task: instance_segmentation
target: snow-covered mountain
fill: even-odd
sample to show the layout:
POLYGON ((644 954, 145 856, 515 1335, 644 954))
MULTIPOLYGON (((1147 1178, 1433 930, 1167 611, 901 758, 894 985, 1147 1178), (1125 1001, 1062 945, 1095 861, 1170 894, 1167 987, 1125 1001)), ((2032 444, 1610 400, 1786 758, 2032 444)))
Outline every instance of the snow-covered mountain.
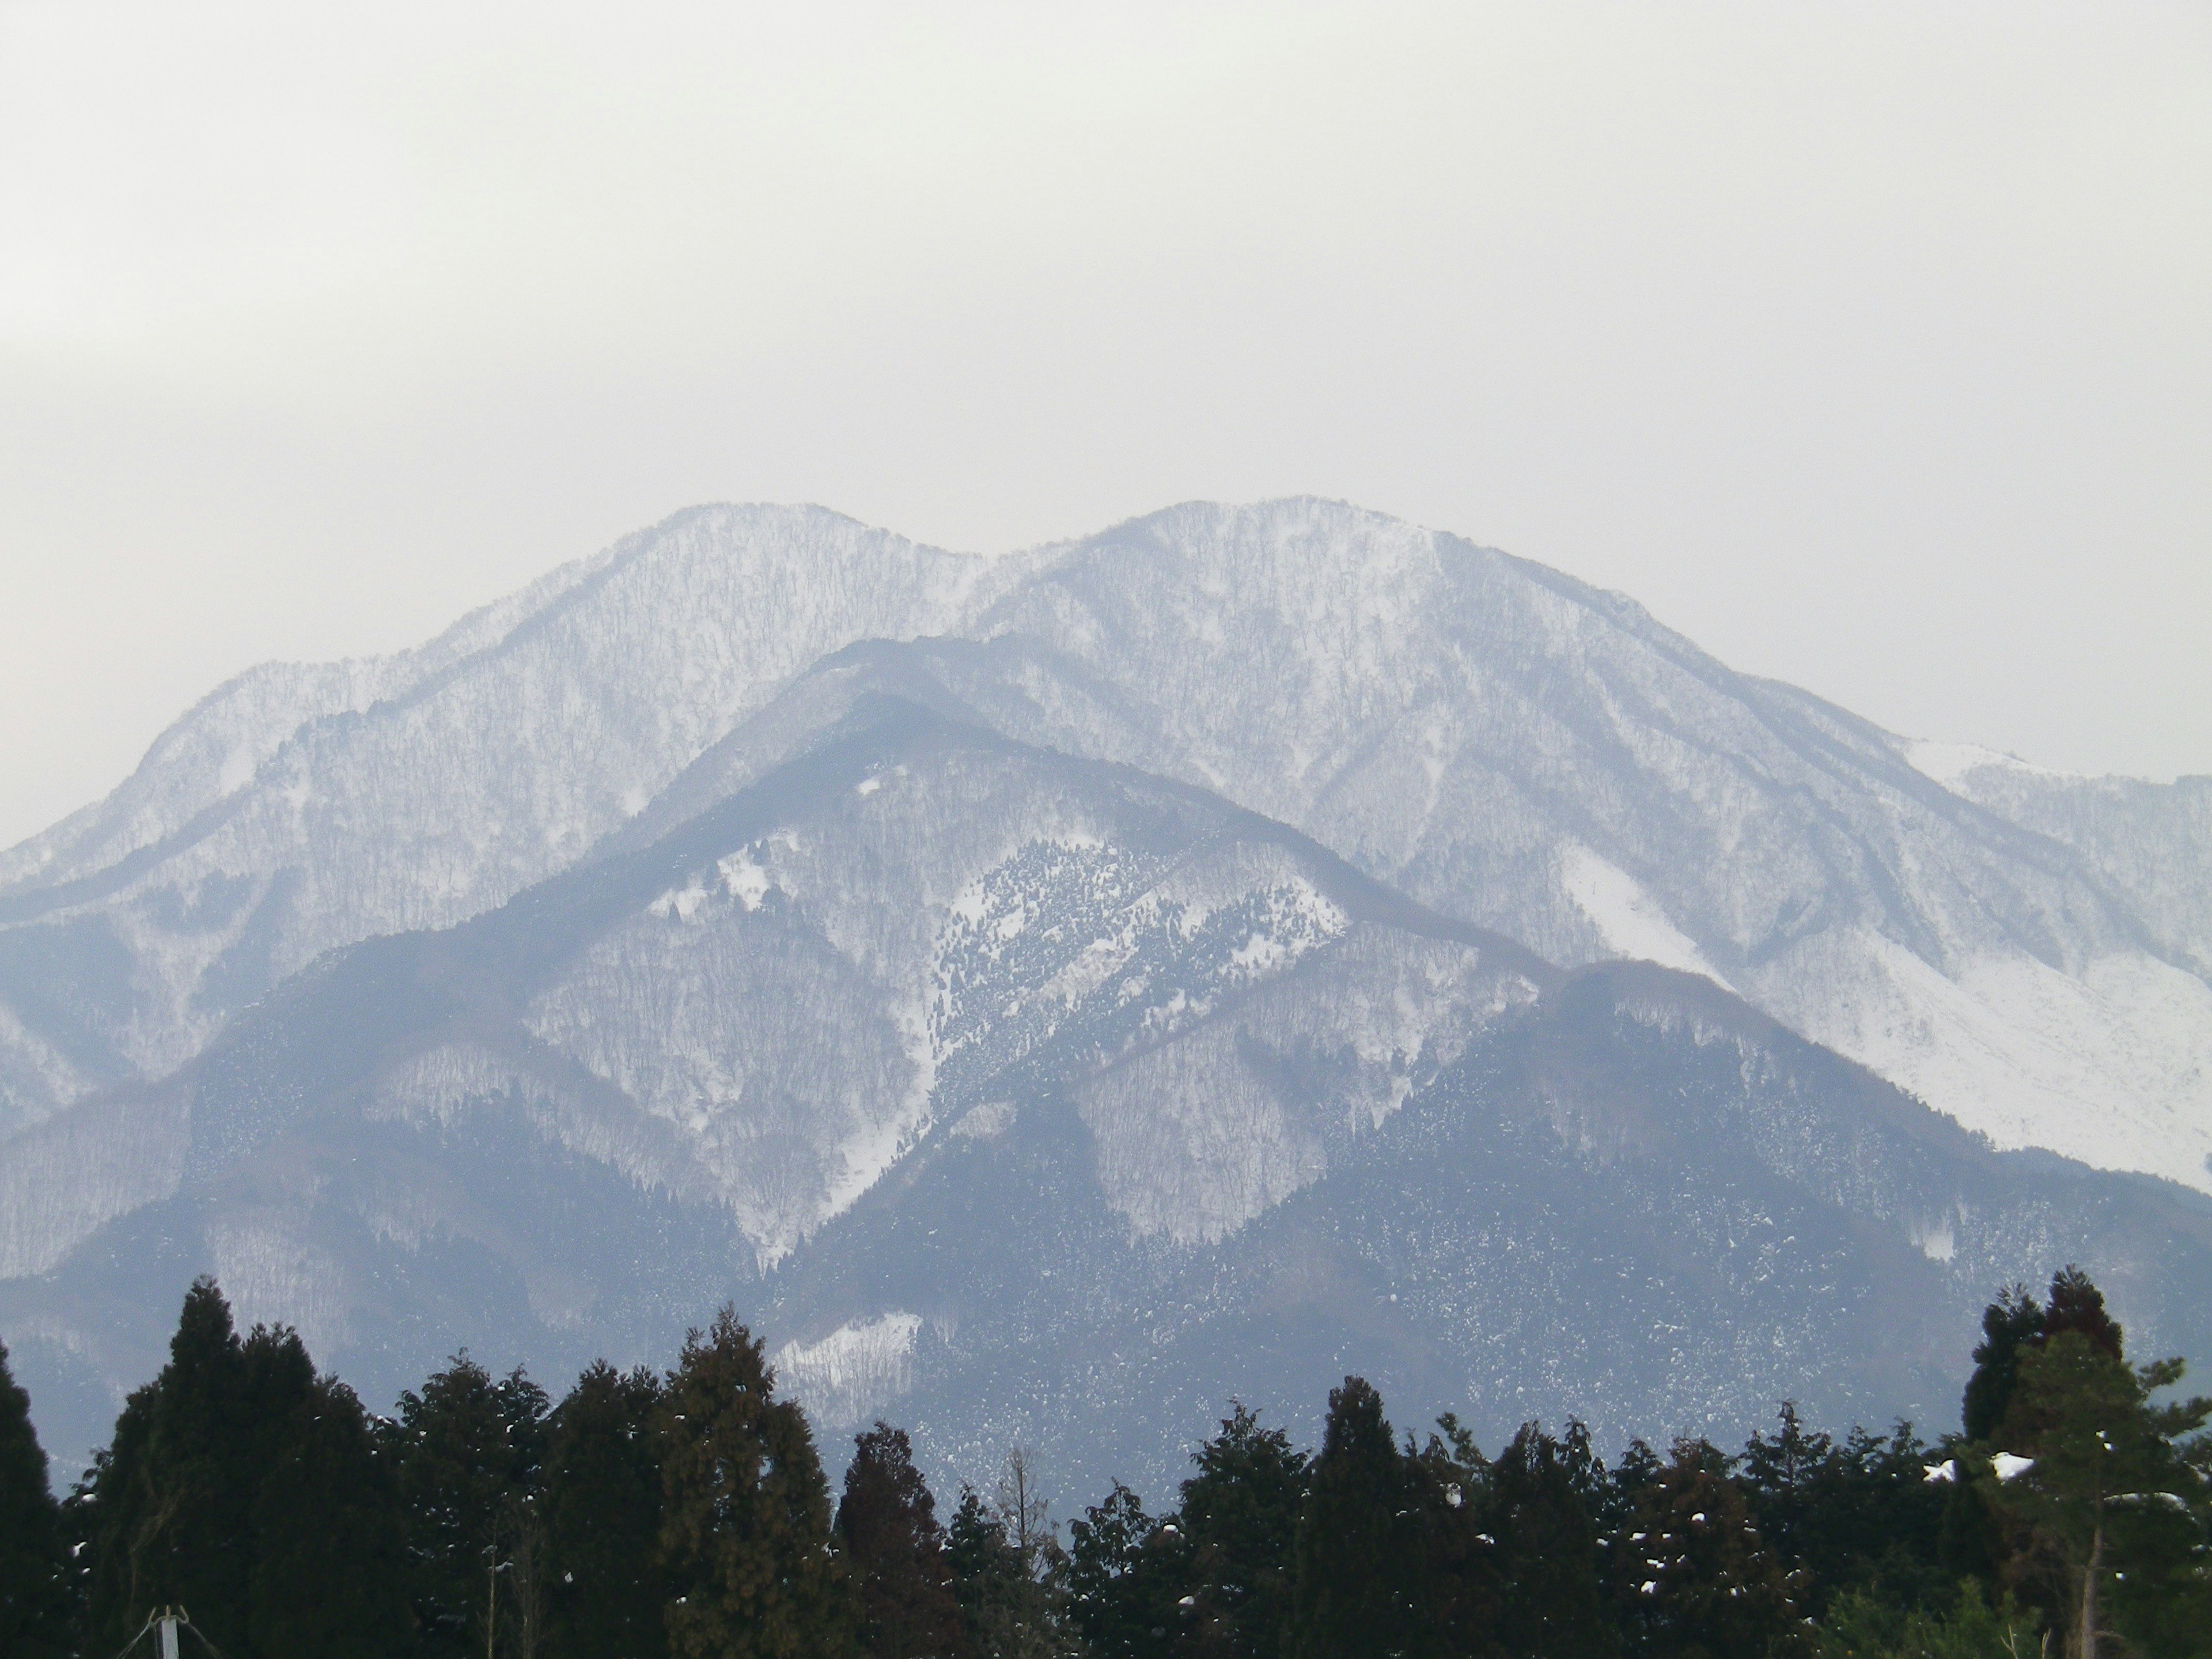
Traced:
POLYGON ((813 509, 708 509, 686 514, 466 619, 431 647, 383 662, 255 671, 213 695, 165 735, 118 794, 6 855, 0 874, 0 1130, 25 1126, 102 1085, 164 1076, 199 1049, 232 1013, 328 949, 362 939, 465 920, 568 865, 642 806, 700 752, 824 653, 861 637, 907 637, 953 628, 1013 566, 939 552, 813 509))
MULTIPOLYGON (((982 1292, 1000 1245, 967 1233, 933 1303, 907 1270, 935 1258, 901 1230, 990 1169, 1028 1261, 1063 1250, 1091 1313, 1049 1327, 1083 1366, 1139 1343, 1135 1310, 1176 1304, 1212 1334, 1187 1352, 1235 1370, 1261 1304, 1325 1314, 1374 1253, 1425 1261, 1427 1311, 1482 1307, 1523 1336, 1445 1345, 1414 1368, 1435 1397, 1451 1367, 1536 1368, 1586 1406, 1675 1398, 1623 1358, 1650 1261, 1580 1358, 1513 1314, 1507 1290, 1589 1234, 1497 1187, 1493 1165, 1640 1220, 1607 1249, 1672 1259, 1715 1205, 1713 1136, 1780 1123, 1741 1175, 1760 1214, 1812 1205, 1841 1252, 1771 1281, 1856 1307, 1919 1274, 1938 1322, 2055 1252, 2099 1253, 2131 1320, 2180 1332, 2203 1212, 2181 1194, 2001 1158, 1803 1038, 1865 1066, 1990 1141, 2212 1188, 2212 783, 2074 780, 1895 737, 1793 689, 1735 675, 1621 598, 1468 543, 1338 503, 1179 507, 1087 539, 994 562, 923 548, 815 508, 699 508, 560 572, 398 658, 247 673, 184 717, 116 794, 0 858, 0 1316, 88 1401, 136 1373, 177 1270, 214 1265, 252 1316, 283 1316, 367 1374, 428 1363, 459 1340, 545 1357, 650 1343, 743 1285, 823 1401, 908 1388, 919 1410, 1026 1328, 982 1292), (1635 1075, 1650 1100, 1703 1102, 1668 1134, 1589 1082, 1635 1075), (1292 1233, 1317 1275, 1295 1293, 1261 1284, 1292 1233), (1875 1163, 1813 1181, 1792 1137, 1875 1163), (1502 1209, 1487 1229, 1434 1184, 1442 1169, 1502 1209), (1450 1287, 1483 1261, 1506 1300, 1450 1287), (1468 1240, 1515 1238, 1504 1269, 1468 1240)), ((1835 1362, 1838 1401, 1911 1401, 1935 1375, 1835 1362)), ((940 1440, 1052 1425, 1010 1397, 940 1440)), ((1697 1293, 1743 1342, 1755 1278, 1697 1293)))
POLYGON ((701 1308, 732 1296, 775 1345, 780 1369, 830 1431, 896 1413, 943 1468, 980 1474, 1011 1437, 1042 1444, 1072 1480, 1171 1470, 1180 1442, 1232 1394, 1281 1413, 1308 1408, 1346 1367, 1366 1368, 1415 1408, 1454 1409, 1492 1432, 1531 1411, 1577 1412, 1610 1437, 1656 1423, 1736 1429, 1789 1392, 1830 1416, 1947 1411, 1963 1335, 1992 1283, 2089 1261, 2142 1340, 2202 1349, 2212 1266, 2212 1200, 2032 1154, 2001 1154, 1843 1060, 1792 1037, 1705 978, 1626 963, 1565 974, 1510 941, 1413 904, 1292 830, 1184 784, 1019 744, 904 695, 908 653, 878 649, 830 664, 750 724, 779 731, 811 710, 813 740, 635 847, 617 846, 453 929, 363 940, 288 979, 169 1079, 99 1096, 0 1146, 0 1324, 65 1449, 95 1438, 120 1389, 155 1363, 174 1300, 193 1271, 216 1271, 246 1318, 284 1319, 373 1397, 392 1394, 461 1345, 556 1376, 593 1354, 661 1358, 701 1308), (1875 1320, 1888 1341, 1846 1340, 1875 1320))
POLYGON ((1428 905, 1509 934, 1562 964, 1631 956, 1707 974, 1798 1031, 1865 1064, 2004 1146, 2042 1146, 2104 1167, 2142 1170, 2212 1190, 2212 935, 2201 793, 2194 845, 2172 836, 2163 878, 2116 881, 2111 869, 2157 856, 2114 814, 2112 851, 2079 848, 1998 799, 1956 795, 1901 758, 1897 739, 1801 691, 1735 675, 1626 600, 1498 553, 1333 504, 1297 501, 1254 508, 1178 507, 1075 546, 1006 594, 977 627, 1043 645, 990 708, 1033 742, 1126 759, 1206 785, 1296 826, 1428 905))

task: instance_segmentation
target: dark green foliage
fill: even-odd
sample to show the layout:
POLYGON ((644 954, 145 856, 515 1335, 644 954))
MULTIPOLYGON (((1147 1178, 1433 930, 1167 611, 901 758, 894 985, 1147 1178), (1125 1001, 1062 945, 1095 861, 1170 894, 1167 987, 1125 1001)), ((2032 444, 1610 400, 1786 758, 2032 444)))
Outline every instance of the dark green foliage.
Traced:
POLYGON ((252 1498, 250 1481, 238 1477, 249 1465, 240 1401, 245 1394, 245 1363, 228 1304, 211 1279, 201 1279, 187 1292, 167 1364, 155 1380, 129 1397, 106 1458, 95 1467, 89 1493, 88 1646, 112 1651, 137 1633, 153 1607, 184 1604, 211 1640, 228 1652, 246 1652, 252 1498))
POLYGON ((1656 1483, 1666 1466, 1648 1443, 1640 1437, 1632 1440, 1601 1486, 1594 1512, 1603 1538, 1628 1528, 1635 1517, 1645 1491, 1656 1483))
POLYGON ((668 1596, 658 1563, 663 1492, 659 1451, 661 1384, 642 1367, 624 1375, 602 1361, 587 1369, 548 1419, 541 1499, 546 1650, 549 1659, 658 1659, 667 1651, 663 1609, 668 1596))
POLYGON ((840 1565, 831 1552, 830 1495, 804 1415, 794 1401, 775 1400, 762 1346, 726 1305, 708 1333, 691 1332, 668 1390, 663 1472, 662 1551, 674 1597, 666 1613, 671 1650, 685 1659, 821 1659, 850 1650, 849 1615, 840 1565))
POLYGON ((1483 1509, 1484 1531, 1498 1543, 1496 1570, 1502 1595, 1496 1630, 1504 1650, 1519 1659, 1602 1659, 1619 1651, 1618 1635, 1601 1589, 1595 1526, 1586 1495, 1595 1484, 1586 1432, 1571 1433, 1564 1443, 1528 1424, 1490 1466, 1483 1509))
MULTIPOLYGON (((255 1499, 253 1522, 257 1547, 251 1577, 252 1647, 261 1656, 315 1654, 335 1659, 381 1659, 413 1652, 413 1620, 404 1589, 405 1553, 395 1468, 352 1390, 333 1378, 312 1378, 293 1409, 255 1499)), ((250 1361, 259 1334, 246 1344, 250 1361)))
POLYGON ((1117 1481, 1103 1503, 1087 1508, 1084 1516, 1072 1524, 1066 1583, 1073 1621, 1095 1659, 1163 1655, 1175 1650, 1194 1609, 1182 1607, 1189 1566, 1189 1552, 1178 1523, 1157 1521, 1146 1514, 1137 1495, 1117 1481))
POLYGON ((534 1496, 544 1446, 546 1395, 519 1370, 497 1382, 464 1352, 426 1381, 422 1391, 402 1394, 398 1422, 386 1431, 406 1512, 407 1583, 425 1654, 432 1659, 459 1659, 484 1652, 486 1625, 504 1617, 526 1632, 538 1588, 532 1576, 499 1565, 532 1557, 536 1523, 534 1496), (494 1572, 501 1579, 495 1601, 494 1572))
POLYGON ((1188 1543, 1193 1609, 1188 1620, 1187 1650, 1208 1659, 1279 1659, 1288 1638, 1292 1596, 1290 1564, 1307 1486, 1308 1459, 1279 1429, 1261 1429, 1255 1413, 1232 1401, 1232 1416, 1222 1421, 1220 1432, 1193 1454, 1197 1472, 1183 1482, 1178 1524, 1188 1543))
POLYGON ((1786 1651, 1802 1618, 1784 1577, 1760 1540, 1739 1484, 1730 1475, 1728 1459, 1704 1440, 1677 1441, 1671 1459, 1639 1495, 1632 1528, 1613 1541, 1611 1566, 1624 1628, 1633 1650, 1656 1659, 1763 1659, 1786 1651))
POLYGON ((1995 1437, 2030 1464, 2007 1475, 1990 1460, 1976 1459, 1976 1488, 2008 1528, 2013 1547, 2005 1569, 2013 1587, 2046 1612, 2075 1659, 2096 1659, 2116 1633, 2136 1651, 2186 1653, 2212 1647, 2212 1589, 2204 1570, 2204 1547, 2212 1533, 2212 1448, 2194 1437, 2212 1414, 2212 1401, 2154 1403, 2152 1395, 2180 1381, 2184 1367, 2175 1359, 2133 1369, 2106 1346, 2101 1334, 2073 1326, 2051 1333, 2022 1355, 2013 1397, 1995 1437))
POLYGON ((1905 1607, 1863 1591, 1848 1591, 1839 1595, 1812 1645, 1819 1659, 2025 1659, 2042 1654, 2039 1619, 2007 1597, 1992 1606, 1979 1581, 1969 1578, 1952 1586, 1945 1597, 1929 1597, 1922 1607, 1905 1607))
POLYGON ((1409 1500, 1407 1513, 1419 1529, 1419 1583, 1413 1597, 1421 1621, 1420 1636, 1408 1651, 1491 1659, 1499 1655, 1498 1634, 1504 1591, 1498 1540, 1486 1529, 1488 1467, 1468 1434, 1448 1413, 1424 1450, 1415 1454, 1409 1445, 1405 1462, 1409 1500))
POLYGON ((1076 1650, 1064 1612, 1060 1560, 1028 1510, 1010 1504, 988 1504, 970 1488, 965 1487, 946 1532, 946 1555, 970 1650, 979 1659, 1048 1659, 1076 1650))
POLYGON ((2212 1586, 2203 1565, 2212 1534, 2212 1447, 2200 1433, 2212 1408, 2205 1401, 2154 1404, 2153 1395, 2178 1382, 2184 1369, 2178 1359, 2134 1369, 2124 1359, 2123 1334, 2087 1274, 2071 1266, 2054 1276, 2046 1307, 2014 1288, 1988 1310, 1975 1382, 2002 1376, 2003 1385, 1968 1390, 1969 1425, 1982 1431, 1954 1459, 1960 1474, 1945 1520, 1954 1559, 1996 1577, 2046 1620, 2060 1651, 2092 1659, 2116 1643, 2141 1653, 2212 1652, 2212 1586))
POLYGON ((1887 1437, 1856 1428, 1839 1445, 1828 1434, 1807 1431, 1793 1403, 1784 1401, 1775 1436, 1754 1433, 1743 1455, 1740 1478, 1759 1531, 1806 1613, 1819 1618, 1836 1595, 1848 1589, 1870 1592, 1885 1605, 1906 1609, 1943 1604, 1955 1594, 1956 1583, 1941 1565, 1947 1486, 1928 1480, 1926 1468, 1937 1455, 1902 1421, 1887 1437))
POLYGON ((2080 1334, 2092 1348, 2114 1360, 2123 1358, 2124 1333, 2106 1311, 2102 1293, 2079 1267, 2069 1265, 2054 1276, 2044 1315, 2041 1336, 2045 1341, 2068 1330, 2080 1334))
POLYGON ((1295 1604, 1291 1652, 1293 1659, 1380 1659, 1426 1653, 1431 1644, 1425 1577, 1425 1538, 1409 1460, 1401 1457, 1375 1389, 1355 1376, 1331 1393, 1322 1448, 1310 1468, 1310 1485, 1295 1546, 1295 1604))
POLYGON ((1000 1633, 1014 1623, 1029 1583, 1028 1570, 1008 1539, 1004 1526, 971 1487, 964 1487, 947 1530, 946 1555, 948 1568, 971 1648, 978 1654, 995 1656, 1001 1651, 1000 1633))
POLYGON ((1355 1376, 1331 1394, 1322 1453, 1310 1460, 1241 1406, 1195 1453, 1177 1511, 1157 1519, 1121 1484, 1075 1522, 1062 1554, 1024 1452, 1012 1452, 992 1502, 968 1488, 943 1529, 904 1433, 881 1422, 858 1438, 836 1521, 804 1415, 776 1395, 762 1348, 726 1308, 667 1380, 593 1365, 556 1411, 520 1371, 498 1382, 463 1356, 403 1400, 397 1423, 376 1424, 285 1328, 238 1334, 214 1285, 194 1285, 162 1373, 133 1395, 72 1502, 54 1505, 22 1394, 0 1368, 0 1653, 43 1659, 119 1650, 156 1605, 181 1604, 230 1659, 316 1654, 336 1659, 2212 1659, 2212 1401, 2171 1400, 2179 1361, 2131 1368, 2097 1286, 2069 1267, 2042 1304, 2015 1287, 1985 1316, 1968 1413, 2002 1406, 1983 1439, 1926 1446, 1907 1425, 1836 1437, 1808 1426, 1791 1404, 1733 1461, 1702 1440, 1680 1440, 1665 1462, 1637 1440, 1608 1473, 1578 1422, 1560 1439, 1526 1424, 1493 1462, 1449 1415, 1424 1446, 1395 1441, 1376 1391, 1355 1376))
POLYGON ((312 1652, 368 1659, 408 1651, 411 1620, 398 1588, 400 1523, 394 1480, 356 1399, 342 1383, 318 1376, 296 1333, 259 1327, 241 1341, 218 1289, 204 1278, 187 1294, 167 1366, 128 1401, 110 1446, 84 1485, 88 1648, 112 1650, 137 1632, 155 1607, 183 1606, 205 1638, 235 1659, 312 1652))
POLYGON ((965 1633, 932 1494, 914 1464, 908 1435, 881 1422, 857 1438, 835 1524, 852 1589, 862 1651, 874 1659, 946 1659, 968 1653, 965 1633))
POLYGON ((2023 1285, 2004 1288, 1985 1310, 1982 1321, 1983 1341, 1973 1350, 1974 1368, 1962 1399, 1963 1431, 1968 1441, 1985 1440, 2004 1415, 2016 1376, 2020 1349, 2043 1334, 2045 1310, 2023 1285))
POLYGON ((59 1510, 48 1486, 48 1463, 28 1417, 28 1395, 13 1380, 4 1345, 0 1345, 0 1653, 27 1659, 59 1659, 68 1650, 70 1606, 59 1510))

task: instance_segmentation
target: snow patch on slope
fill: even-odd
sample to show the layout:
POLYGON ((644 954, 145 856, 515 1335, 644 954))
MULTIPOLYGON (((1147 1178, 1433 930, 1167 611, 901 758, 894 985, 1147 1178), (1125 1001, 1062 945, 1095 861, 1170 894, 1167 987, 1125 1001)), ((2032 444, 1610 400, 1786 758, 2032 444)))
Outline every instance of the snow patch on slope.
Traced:
POLYGON ((1598 932, 1607 949, 1618 957, 1652 962, 1664 967, 1700 975, 1730 990, 1729 981, 1711 965, 1696 943, 1672 925, 1661 905, 1626 873, 1588 848, 1571 842, 1559 855, 1559 880, 1566 895, 1598 932))
POLYGON ((2053 779, 2069 779, 2079 775, 2030 763, 2012 755, 1977 744, 1924 740, 1905 740, 1900 750, 1908 764, 1945 788, 1955 790, 1960 781, 1972 772, 1988 768, 2053 779))
POLYGON ((815 1343, 788 1342, 775 1351, 770 1360, 778 1384, 801 1401, 818 1430, 840 1431, 860 1426, 910 1390, 914 1384, 914 1356, 922 1322, 918 1315, 896 1310, 867 1321, 847 1323, 815 1343))
POLYGON ((1408 938, 1386 929, 1353 927, 1296 975, 1282 975, 1246 993, 1218 1017, 1183 1031, 1175 1042, 1141 1050, 1076 1090, 1076 1106, 1094 1139, 1097 1173, 1109 1201, 1137 1234, 1188 1244, 1224 1237, 1327 1172, 1330 1147, 1378 1127, 1418 1088, 1459 1058, 1486 1024, 1535 998, 1537 988, 1519 975, 1492 970, 1473 945, 1408 938))
POLYGON ((2212 987, 2139 951, 2112 954, 2091 961, 2077 979, 2023 954, 1979 953, 1948 977, 1899 943, 1863 928, 1808 941, 1791 956, 1795 1022, 1806 1035, 1868 1066, 2004 1148, 2041 1146, 2099 1168, 2146 1172, 2212 1192, 2212 987))

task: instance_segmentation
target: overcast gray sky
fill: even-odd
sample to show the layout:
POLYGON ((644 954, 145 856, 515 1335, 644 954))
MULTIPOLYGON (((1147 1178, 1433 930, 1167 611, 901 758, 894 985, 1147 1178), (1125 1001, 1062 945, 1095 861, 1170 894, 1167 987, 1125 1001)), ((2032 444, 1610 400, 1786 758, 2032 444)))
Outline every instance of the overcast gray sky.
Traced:
POLYGON ((1735 665, 1797 682, 1909 734, 1979 741, 2073 769, 2212 772, 2212 8, 2201 3, 1714 5, 702 5, 0 3, 0 844, 112 787, 169 719, 251 661, 390 650, 554 564, 701 499, 813 500, 937 543, 993 551, 1086 532, 1179 499, 1321 492, 1449 528, 1627 592, 1735 665))

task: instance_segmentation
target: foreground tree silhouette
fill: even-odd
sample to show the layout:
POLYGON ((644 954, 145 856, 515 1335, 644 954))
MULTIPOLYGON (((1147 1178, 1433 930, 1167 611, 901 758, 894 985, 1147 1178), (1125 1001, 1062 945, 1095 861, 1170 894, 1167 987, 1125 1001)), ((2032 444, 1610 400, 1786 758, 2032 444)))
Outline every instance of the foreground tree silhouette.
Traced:
POLYGON ((1565 1444, 1528 1423, 1490 1466, 1483 1516, 1485 1531, 1497 1541, 1503 1594, 1498 1633, 1504 1649, 1519 1659, 1604 1659, 1619 1652, 1619 1637, 1602 1595, 1597 1568, 1597 1531, 1582 1491, 1589 1455, 1586 1436, 1577 1431, 1565 1444))
POLYGON ((48 1462, 30 1422, 28 1395, 13 1380, 4 1345, 0 1345, 0 1653, 27 1659, 60 1659, 69 1650, 69 1602, 59 1510, 48 1486, 48 1462))
MULTIPOLYGON (((402 1393, 398 1423, 389 1431, 407 1515, 408 1581, 425 1653, 432 1659, 470 1659, 484 1650, 487 1621, 494 1618, 489 1577, 496 1562, 514 1559, 520 1537, 535 1525, 534 1498, 543 1451, 547 1398, 520 1370, 497 1381, 464 1352, 427 1380, 422 1391, 402 1393)), ((500 1600, 510 1614, 523 1611, 533 1586, 511 1569, 501 1573, 500 1600)))
POLYGON ((2069 1323, 2023 1351, 2008 1407, 1978 1469, 1977 1486, 1995 1512, 2017 1528, 2008 1576, 2024 1589, 2047 1595, 2069 1659, 2097 1659, 2118 1633, 2133 1650, 2149 1652, 2201 1650, 2203 1633, 2212 1629, 2212 1592, 2201 1560, 2212 1516, 2206 1484, 2212 1473, 2212 1446, 2197 1435, 2212 1413, 2212 1401, 2154 1404, 2150 1395, 2180 1381, 2182 1362, 2168 1359, 2135 1370, 2107 1345, 2118 1340, 2096 1326, 2069 1323))
POLYGON ((1405 1518, 1412 1522, 1422 1552, 1418 1589, 1413 1599, 1423 1623, 1418 1650, 1452 1656, 1452 1659, 1504 1659, 1498 1636, 1504 1591, 1499 1540, 1486 1528, 1492 1470, 1468 1431, 1447 1413, 1425 1449, 1417 1454, 1409 1447, 1402 1465, 1410 1486, 1405 1518))
POLYGON ((665 1615, 671 1649, 684 1659, 809 1659, 851 1651, 849 1613, 839 1564, 832 1551, 829 1493, 805 1417, 796 1402, 775 1400, 762 1347, 726 1305, 707 1333, 690 1332, 668 1390, 663 1461, 662 1555, 673 1596, 665 1615))
POLYGON ((951 1659, 969 1650, 932 1494, 913 1462, 908 1434, 878 1421, 871 1431, 858 1437, 835 1523, 853 1590, 862 1651, 880 1659, 951 1659))
POLYGON ((1670 1461, 1640 1493, 1632 1528, 1614 1540, 1611 1552, 1617 1600, 1635 1652, 1657 1659, 1769 1659, 1796 1651, 1800 1615, 1789 1586, 1753 1524, 1741 1486, 1730 1476, 1728 1458, 1703 1439, 1677 1441, 1670 1461))
POLYGON ((660 1382, 642 1367, 624 1375, 603 1361, 588 1368, 548 1419, 542 1501, 548 1659, 659 1659, 668 1649, 663 1612, 668 1592, 658 1561, 662 1513, 660 1382))
POLYGON ((135 1635, 152 1607, 175 1602, 187 1607, 212 1641, 228 1652, 246 1650, 247 1581, 251 1561, 250 1500, 231 1474, 246 1455, 239 1403, 244 1395, 244 1361, 228 1306, 212 1279, 202 1278, 187 1291, 164 1370, 128 1398, 110 1445, 89 1473, 88 1647, 112 1651, 135 1635))
POLYGON ((1972 1352, 1974 1366, 1962 1399, 1962 1427, 1969 1441, 1984 1441, 2003 1418, 2016 1381, 2021 1350, 2044 1334, 2045 1309, 2024 1285, 2004 1287, 1984 1311, 1982 1321, 1983 1340, 1972 1352))
POLYGON ((410 1624, 398 1585, 399 1517, 364 1413, 349 1389, 317 1375, 296 1333, 259 1327, 241 1341, 215 1282, 202 1278, 187 1291, 167 1365, 128 1401, 110 1446, 86 1480, 87 1649, 112 1651, 137 1633, 154 1607, 183 1605, 208 1639, 234 1659, 313 1651, 340 1659, 380 1659, 407 1650, 410 1624))
POLYGON ((1195 1613, 1194 1595, 1188 1609, 1182 1606, 1189 1565, 1189 1550, 1179 1522, 1149 1516, 1135 1492, 1115 1480, 1106 1499, 1072 1523, 1066 1582, 1073 1621, 1093 1659, 1125 1659, 1167 1653, 1180 1644, 1195 1613))
POLYGON ((1192 1457, 1197 1471, 1182 1483, 1179 1524, 1188 1542, 1194 1601, 1188 1641, 1189 1651, 1209 1659, 1279 1659, 1285 1650, 1291 1610, 1293 1548, 1307 1486, 1309 1458, 1279 1429, 1261 1427, 1255 1413, 1232 1401, 1232 1414, 1192 1457))
MULTIPOLYGON (((392 1659, 414 1651, 412 1613, 406 1596, 404 1524, 392 1460, 380 1455, 370 1419, 350 1388, 331 1377, 310 1377, 288 1421, 281 1424, 255 1496, 252 1520, 257 1547, 250 1580, 250 1627, 254 1650, 266 1656, 319 1654, 337 1659, 392 1659)), ((243 1345, 250 1370, 261 1337, 258 1332, 243 1345)))
POLYGON ((1424 1568, 1424 1541, 1413 1486, 1374 1389, 1353 1376, 1331 1394, 1322 1451, 1311 1466, 1309 1488, 1294 1549, 1296 1584, 1291 1659, 1376 1659, 1425 1654, 1430 1648, 1424 1568))
POLYGON ((1010 1456, 1007 1479, 1000 1483, 1000 1502, 988 1504, 971 1488, 965 1487, 946 1532, 946 1557, 970 1650, 980 1659, 1057 1659, 1080 1650, 1065 1620, 1061 1562, 1045 1521, 1042 1504, 1031 1498, 1025 1454, 1010 1456))
POLYGON ((1776 1434, 1753 1433, 1742 1455, 1739 1479, 1767 1550, 1785 1573, 1802 1611, 1819 1618, 1836 1595, 1847 1590, 1875 1591, 1881 1601, 1910 1609, 1945 1605, 1956 1597, 1959 1575, 1942 1566, 1944 1518, 1950 1486, 1925 1478, 1934 1454, 1903 1421, 1885 1436, 1855 1428, 1842 1442, 1804 1426, 1794 1402, 1784 1401, 1776 1434))

